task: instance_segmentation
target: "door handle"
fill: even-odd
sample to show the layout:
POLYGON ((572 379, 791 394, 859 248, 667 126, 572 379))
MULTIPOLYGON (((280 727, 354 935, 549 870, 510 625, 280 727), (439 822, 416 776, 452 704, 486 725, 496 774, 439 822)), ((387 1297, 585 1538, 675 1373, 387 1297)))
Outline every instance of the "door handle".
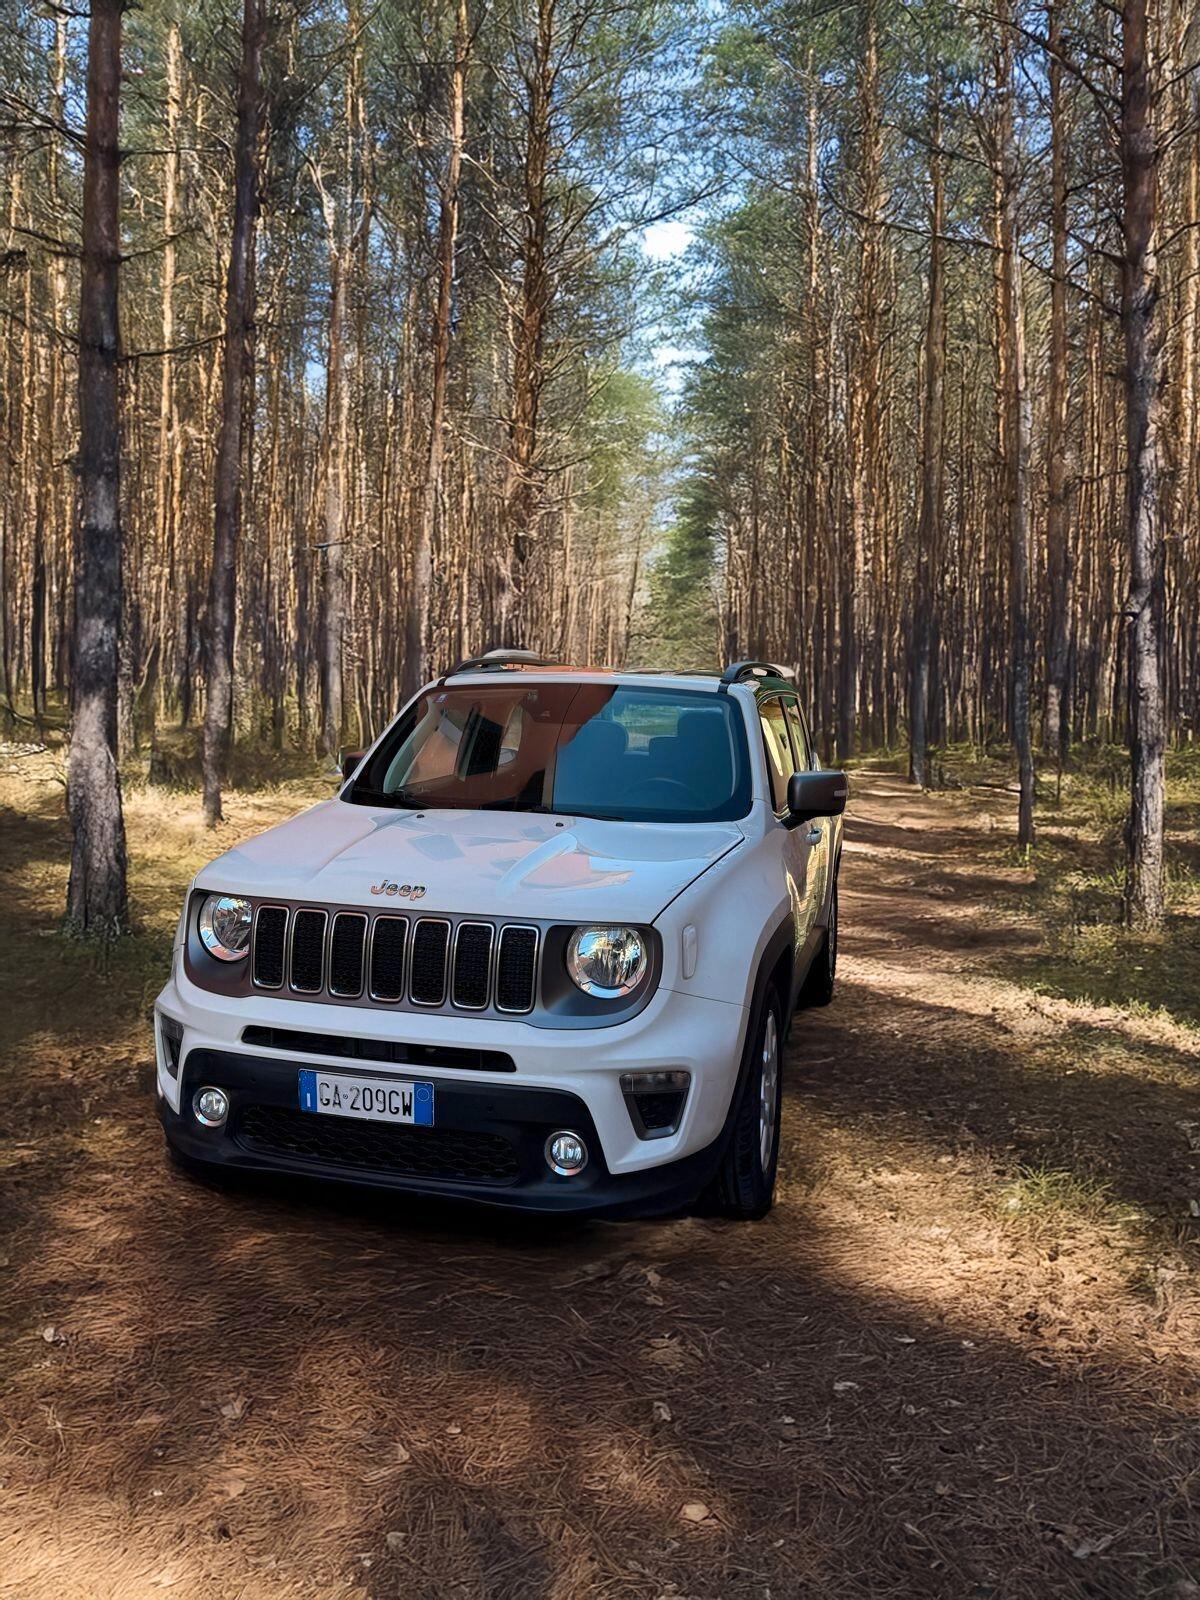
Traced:
POLYGON ((807 842, 811 845, 816 845, 820 843, 823 835, 823 831, 820 825, 811 824, 806 835, 807 842))

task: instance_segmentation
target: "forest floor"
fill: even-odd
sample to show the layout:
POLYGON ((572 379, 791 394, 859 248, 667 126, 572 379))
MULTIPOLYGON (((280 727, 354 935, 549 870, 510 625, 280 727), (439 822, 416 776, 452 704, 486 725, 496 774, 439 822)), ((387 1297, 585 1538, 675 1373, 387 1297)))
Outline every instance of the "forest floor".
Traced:
MULTIPOLYGON (((1130 943, 1088 917, 1108 847, 1066 808, 1050 809, 1031 865, 1011 851, 1012 796, 1002 787, 919 795, 882 767, 857 773, 843 868, 843 949, 838 999, 797 1020, 789 1051, 779 1205, 761 1225, 699 1220, 557 1227, 297 1190, 216 1192, 169 1168, 152 1112, 148 1019, 187 876, 204 857, 321 792, 310 777, 235 795, 215 846, 191 797, 132 787, 127 800, 139 933, 114 956, 60 936, 68 839, 53 759, 11 750, 0 774, 0 935, 6 991, 0 1034, 0 1589, 3 1600, 290 1600, 650 1600, 1102 1597, 1200 1598, 1200 1310, 1195 1239, 1200 1202, 1200 923, 1185 899, 1167 938, 1130 943)), ((1195 855, 1197 810, 1175 814, 1177 858, 1195 855)))

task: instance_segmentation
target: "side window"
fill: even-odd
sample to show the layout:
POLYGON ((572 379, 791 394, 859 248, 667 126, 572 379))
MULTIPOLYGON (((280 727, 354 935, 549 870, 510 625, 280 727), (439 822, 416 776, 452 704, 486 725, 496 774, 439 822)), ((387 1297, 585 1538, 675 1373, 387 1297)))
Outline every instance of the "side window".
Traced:
POLYGON ((783 702, 787 721, 792 740, 795 762, 795 771, 807 771, 813 767, 812 753, 803 719, 797 701, 788 699, 783 702))
POLYGON ((773 699, 760 703, 759 709, 774 807, 777 813, 786 810, 788 780, 795 769, 783 706, 779 700, 773 699))

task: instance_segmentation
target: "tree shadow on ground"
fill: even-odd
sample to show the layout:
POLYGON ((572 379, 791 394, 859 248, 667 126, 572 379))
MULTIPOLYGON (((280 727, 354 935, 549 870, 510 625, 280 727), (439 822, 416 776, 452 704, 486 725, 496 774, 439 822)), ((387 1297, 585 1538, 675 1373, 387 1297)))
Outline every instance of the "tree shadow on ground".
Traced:
MULTIPOLYGON (((0 1361, 6 1389, 0 1445, 0 1595, 15 1600, 126 1600, 149 1593, 214 1600, 653 1600, 669 1595, 707 1600, 936 1600, 1193 1599, 1200 1576, 1200 1531, 1192 1504, 1200 1454, 1193 1348, 1170 1303, 1124 1281, 1128 1256, 1099 1229, 1086 1251, 1007 1235, 987 1210, 1022 1161, 1052 1161, 1109 1182, 1116 1197, 1176 1217, 1188 1155, 1178 1126, 1194 1108, 1183 1053, 1089 1029, 1055 1038, 937 1001, 932 961, 926 994, 897 996, 881 959, 878 980, 854 979, 831 1009, 803 1017, 789 1056, 781 1204, 757 1227, 687 1219, 624 1225, 543 1224, 287 1185, 226 1193, 193 1183, 167 1167, 146 1094, 98 1062, 87 1083, 107 1092, 103 1121, 82 1120, 67 1155, 43 1137, 6 1141, 0 1361), (1055 1295, 1056 1324, 1037 1313, 1055 1295)), ((914 907, 872 897, 871 923, 855 932, 858 864, 847 855, 849 952, 896 938, 914 907)))
MULTIPOLYGON (((596 1596, 1002 1597, 1173 1595, 1200 1559, 1187 1485, 1200 1468, 1193 1372, 1122 1347, 1058 1352, 1024 1336, 998 1337, 985 1299, 952 1305, 925 1279, 886 1294, 820 1189, 790 1184, 776 1213, 757 1228, 700 1221, 553 1227, 462 1211, 285 1188, 222 1194, 169 1171, 143 1104, 127 1099, 119 1129, 53 1187, 31 1186, 16 1198, 6 1431, 1 1446, 0 1570, 23 1600, 104 1600, 168 1578, 171 1592, 221 1600, 298 1595, 539 1600, 569 1594, 596 1596)), ((791 1090, 789 1162, 806 1159, 806 1090, 791 1090)))
POLYGON ((972 1144, 988 1146, 999 1169, 1025 1162, 1070 1167, 1083 1177, 1109 1183, 1117 1196, 1183 1224, 1200 1183, 1200 1154, 1192 1149, 1188 1128, 1200 1128, 1200 1062, 1191 1053, 1160 1044, 1116 1042, 1110 1030, 1078 1026, 1004 1035, 992 1018, 964 1014, 954 1007, 884 992, 865 984, 845 984, 837 1020, 807 1015, 794 1038, 796 1068, 801 1092, 843 1120, 869 1115, 951 1148, 972 1144), (846 1040, 845 1017, 856 1019, 852 1043, 846 1040), (809 1070, 805 1061, 815 1057, 826 1062, 809 1070), (830 1050, 846 1065, 827 1064, 830 1050), (896 1033, 903 1035, 903 1049, 895 1048, 896 1033))

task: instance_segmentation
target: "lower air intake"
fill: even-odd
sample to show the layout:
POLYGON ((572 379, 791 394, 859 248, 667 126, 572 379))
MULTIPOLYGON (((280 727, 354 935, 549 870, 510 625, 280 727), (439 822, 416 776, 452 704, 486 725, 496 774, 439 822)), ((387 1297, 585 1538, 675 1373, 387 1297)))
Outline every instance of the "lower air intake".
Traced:
POLYGON ((490 1133, 379 1124, 318 1115, 280 1107, 250 1106, 242 1114, 234 1137, 246 1149, 321 1166, 445 1182, 505 1186, 516 1183, 521 1173, 516 1149, 505 1137, 490 1133))

